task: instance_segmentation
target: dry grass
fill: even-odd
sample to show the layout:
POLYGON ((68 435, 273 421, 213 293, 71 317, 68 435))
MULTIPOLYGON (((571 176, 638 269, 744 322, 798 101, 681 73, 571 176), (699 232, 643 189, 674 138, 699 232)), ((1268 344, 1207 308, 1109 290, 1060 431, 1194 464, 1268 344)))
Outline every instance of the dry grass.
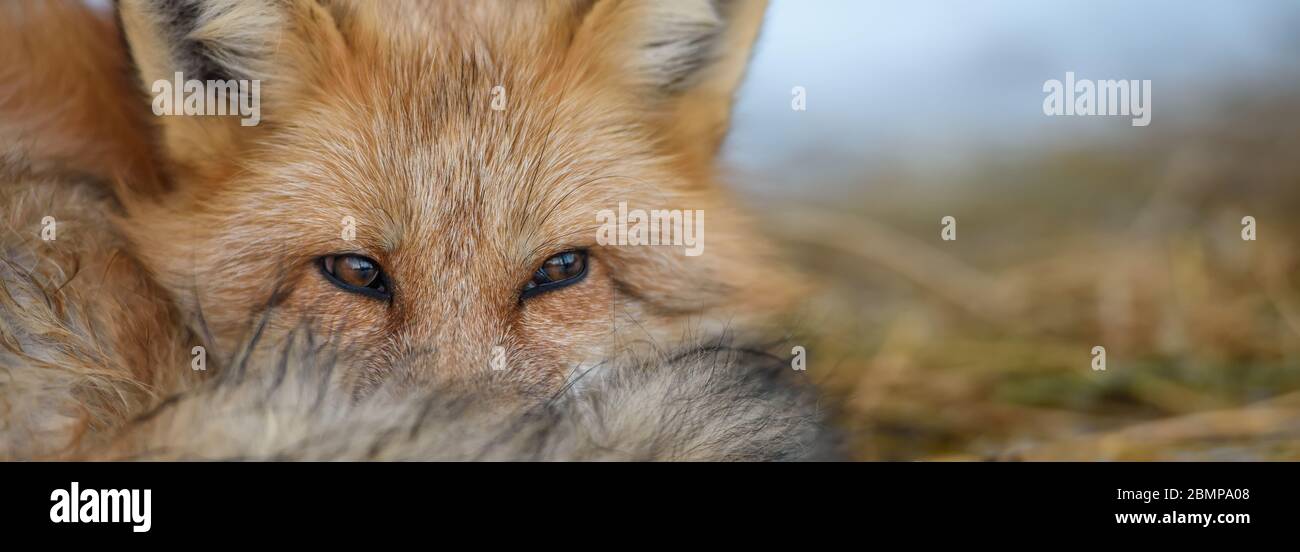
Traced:
POLYGON ((843 404, 858 456, 864 459, 1202 459, 1225 460, 1300 459, 1300 161, 1300 114, 1289 101, 1227 104, 1230 121, 1180 125, 1134 144, 1077 148, 1026 161, 973 167, 959 191, 870 193, 877 183, 865 178, 859 210, 771 210, 781 236, 822 287, 810 311, 820 335, 810 346, 810 369, 843 404), (939 240, 940 217, 958 217, 958 241, 939 240), (1258 241, 1242 241, 1240 220, 1249 214, 1259 221, 1258 241), (1096 345, 1106 346, 1107 371, 1091 370, 1091 350, 1096 345))

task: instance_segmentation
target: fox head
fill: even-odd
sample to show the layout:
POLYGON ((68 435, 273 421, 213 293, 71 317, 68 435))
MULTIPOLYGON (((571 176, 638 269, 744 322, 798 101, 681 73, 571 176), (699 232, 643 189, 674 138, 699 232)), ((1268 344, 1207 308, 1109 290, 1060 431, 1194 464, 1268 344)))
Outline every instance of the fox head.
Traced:
POLYGON ((120 0, 122 26, 147 95, 159 94, 158 81, 256 81, 260 109, 255 126, 238 116, 160 116, 158 141, 169 182, 166 191, 128 197, 122 227, 144 265, 202 327, 214 354, 227 359, 255 325, 270 335, 286 335, 304 324, 351 360, 340 381, 358 395, 447 383, 491 385, 522 395, 544 396, 628 343, 659 343, 712 324, 729 324, 780 305, 784 284, 777 267, 716 181, 715 158, 727 129, 731 104, 762 19, 764 2, 707 0, 396 1, 294 0, 120 0), (687 243, 649 246, 601 239, 601 212, 617 212, 623 202, 627 209, 701 211, 705 221, 690 256, 687 243))

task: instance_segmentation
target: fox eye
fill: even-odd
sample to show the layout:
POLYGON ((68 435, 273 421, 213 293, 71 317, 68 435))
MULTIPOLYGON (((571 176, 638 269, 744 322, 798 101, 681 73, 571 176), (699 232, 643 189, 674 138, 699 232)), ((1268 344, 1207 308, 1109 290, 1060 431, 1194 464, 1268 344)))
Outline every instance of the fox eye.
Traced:
POLYGON ((587 272, 587 251, 576 250, 561 253, 548 258, 542 264, 533 274, 531 279, 523 288, 520 296, 521 300, 576 283, 584 279, 587 272))
POLYGON ((321 270, 327 279, 344 290, 384 299, 390 298, 386 279, 377 262, 367 257, 351 254, 324 256, 320 261, 321 270))

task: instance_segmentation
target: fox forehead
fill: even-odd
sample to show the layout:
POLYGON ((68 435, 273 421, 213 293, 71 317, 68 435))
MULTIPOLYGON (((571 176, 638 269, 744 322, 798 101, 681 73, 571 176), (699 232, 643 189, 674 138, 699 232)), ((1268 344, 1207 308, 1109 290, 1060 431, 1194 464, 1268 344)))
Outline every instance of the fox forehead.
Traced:
POLYGON ((403 32, 416 37, 445 36, 460 34, 483 37, 489 34, 482 29, 491 28, 498 32, 523 31, 535 36, 538 29, 549 29, 562 36, 578 26, 582 14, 588 11, 596 0, 549 0, 542 2, 518 2, 514 0, 482 0, 471 2, 460 0, 392 0, 381 2, 369 0, 317 0, 326 7, 341 28, 354 31, 361 30, 377 31, 391 35, 395 32, 403 32))
POLYGON ((519 262, 533 262, 538 254, 569 246, 584 246, 595 238, 595 212, 636 196, 657 206, 674 178, 669 159, 655 153, 658 146, 650 132, 639 127, 637 117, 591 87, 519 71, 497 79, 465 59, 446 59, 440 64, 415 55, 377 66, 353 61, 339 79, 321 86, 252 148, 241 170, 254 177, 226 181, 238 195, 255 195, 255 204, 286 204, 311 227, 336 229, 343 217, 353 217, 359 238, 382 250, 398 249, 402 244, 453 240, 508 248, 500 253, 519 262))

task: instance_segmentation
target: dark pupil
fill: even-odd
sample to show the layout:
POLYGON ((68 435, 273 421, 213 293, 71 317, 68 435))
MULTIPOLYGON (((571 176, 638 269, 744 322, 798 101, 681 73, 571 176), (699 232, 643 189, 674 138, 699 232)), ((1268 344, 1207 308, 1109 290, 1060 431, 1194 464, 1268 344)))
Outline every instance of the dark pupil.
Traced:
POLYGON ((567 252, 548 258, 538 272, 539 283, 558 282, 575 276, 581 273, 583 269, 583 259, 575 252, 567 252))
POLYGON ((378 271, 374 264, 364 258, 353 256, 340 257, 336 271, 336 276, 345 283, 358 287, 367 287, 375 280, 378 271))

